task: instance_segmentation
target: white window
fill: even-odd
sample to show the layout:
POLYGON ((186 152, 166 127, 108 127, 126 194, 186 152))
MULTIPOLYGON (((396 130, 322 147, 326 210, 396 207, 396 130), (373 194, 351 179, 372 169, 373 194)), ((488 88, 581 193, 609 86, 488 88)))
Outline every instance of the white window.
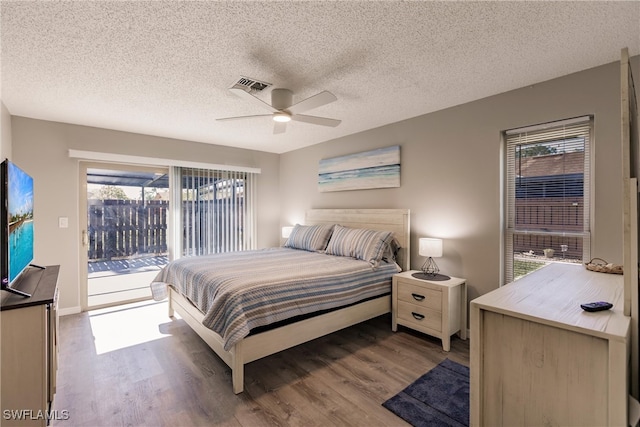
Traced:
POLYGON ((551 262, 567 262, 582 263, 590 259, 590 136, 592 125, 592 117, 582 117, 513 130, 505 131, 506 150, 505 257, 505 282, 508 283, 551 262))

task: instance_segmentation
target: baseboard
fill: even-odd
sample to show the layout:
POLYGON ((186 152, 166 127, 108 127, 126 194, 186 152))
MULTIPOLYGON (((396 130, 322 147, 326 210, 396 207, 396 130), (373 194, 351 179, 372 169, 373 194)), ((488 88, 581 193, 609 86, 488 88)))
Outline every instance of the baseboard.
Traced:
POLYGON ((81 311, 82 311, 80 306, 76 306, 76 307, 63 308, 59 308, 58 310, 58 314, 59 316, 63 316, 81 313, 81 311))

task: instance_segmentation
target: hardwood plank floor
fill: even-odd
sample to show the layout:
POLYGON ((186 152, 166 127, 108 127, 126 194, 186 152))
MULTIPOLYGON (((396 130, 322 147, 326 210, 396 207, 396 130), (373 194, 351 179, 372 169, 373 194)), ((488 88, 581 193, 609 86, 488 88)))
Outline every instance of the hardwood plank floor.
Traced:
POLYGON ((52 420, 51 426, 243 426, 407 426, 404 421, 382 407, 382 403, 446 358, 469 366, 469 342, 453 336, 449 353, 442 351, 441 340, 400 327, 397 333, 392 333, 390 315, 385 315, 248 364, 245 368, 245 392, 233 395, 230 370, 187 325, 182 319, 167 317, 167 303, 146 302, 62 317, 60 321, 60 335, 58 381, 53 410, 68 410, 69 420, 52 420))

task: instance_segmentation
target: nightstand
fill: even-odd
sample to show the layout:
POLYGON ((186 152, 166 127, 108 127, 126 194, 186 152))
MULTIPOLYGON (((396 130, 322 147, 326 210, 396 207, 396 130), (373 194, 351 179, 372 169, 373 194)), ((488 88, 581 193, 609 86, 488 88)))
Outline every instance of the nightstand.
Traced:
POLYGON ((450 351, 450 336, 459 331, 460 338, 466 340, 467 331, 466 329, 467 317, 466 302, 467 298, 466 279, 452 277, 444 281, 432 281, 419 279, 412 276, 418 270, 411 270, 394 275, 392 282, 392 331, 396 331, 399 324, 441 339, 444 351, 450 351))

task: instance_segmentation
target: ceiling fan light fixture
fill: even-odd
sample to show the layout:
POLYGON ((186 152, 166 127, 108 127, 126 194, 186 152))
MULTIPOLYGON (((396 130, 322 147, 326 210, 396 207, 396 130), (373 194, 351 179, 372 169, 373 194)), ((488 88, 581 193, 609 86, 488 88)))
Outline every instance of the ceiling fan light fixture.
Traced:
POLYGON ((229 89, 233 93, 265 109, 269 110, 270 114, 263 114, 218 118, 215 120, 231 120, 255 117, 271 117, 274 122, 273 128, 274 134, 280 134, 285 132, 287 127, 286 123, 293 120, 316 125, 335 127, 341 123, 341 120, 301 114, 309 110, 323 106, 337 100, 336 96, 326 90, 296 103, 292 103, 292 94, 291 90, 283 88, 273 88, 271 92, 272 103, 268 104, 252 94, 250 90, 243 87, 245 80, 250 81, 250 79, 244 78, 229 89))
POLYGON ((279 113, 274 113, 273 118, 274 121, 284 123, 291 121, 291 116, 283 112, 277 112, 279 113))

